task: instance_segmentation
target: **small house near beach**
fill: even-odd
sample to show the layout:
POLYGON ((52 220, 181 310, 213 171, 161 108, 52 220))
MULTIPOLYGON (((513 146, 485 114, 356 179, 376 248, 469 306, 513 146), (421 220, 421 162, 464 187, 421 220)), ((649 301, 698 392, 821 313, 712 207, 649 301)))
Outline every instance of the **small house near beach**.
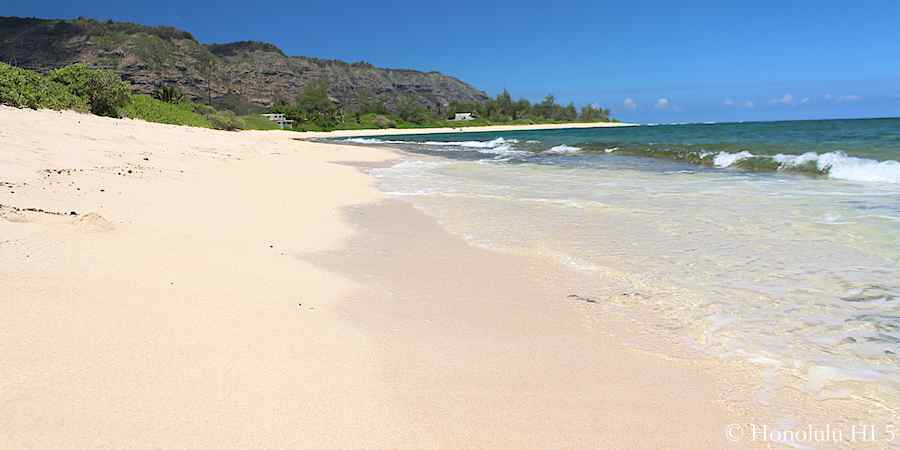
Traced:
POLYGON ((284 114, 276 114, 262 114, 262 116, 275 123, 278 124, 281 129, 289 128, 293 126, 294 121, 286 118, 284 114))
POLYGON ((468 113, 455 113, 454 116, 453 121, 465 121, 474 120, 476 117, 474 113, 470 113, 466 112, 468 113))

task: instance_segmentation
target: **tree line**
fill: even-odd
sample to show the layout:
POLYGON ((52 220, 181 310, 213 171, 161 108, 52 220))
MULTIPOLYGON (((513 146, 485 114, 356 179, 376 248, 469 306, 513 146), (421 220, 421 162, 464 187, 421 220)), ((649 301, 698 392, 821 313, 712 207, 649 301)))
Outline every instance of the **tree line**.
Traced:
POLYGON ((299 93, 293 103, 279 101, 271 108, 270 112, 283 114, 295 122, 300 129, 373 128, 432 126, 443 126, 458 113, 473 113, 476 119, 468 123, 474 125, 512 123, 587 122, 611 121, 610 110, 592 105, 585 105, 579 108, 571 102, 566 105, 559 104, 553 95, 547 95, 541 102, 533 103, 526 99, 514 100, 508 91, 504 90, 495 97, 482 102, 453 102, 445 106, 431 106, 410 95, 404 95, 395 99, 388 99, 364 89, 358 91, 354 102, 344 105, 330 95, 327 81, 318 81, 305 86, 299 93))
POLYGON ((558 103, 554 95, 549 94, 537 103, 532 103, 526 99, 514 100, 508 91, 505 89, 497 96, 482 103, 475 102, 467 103, 451 103, 450 108, 451 112, 474 112, 480 117, 499 122, 524 120, 570 122, 579 121, 589 122, 604 121, 610 121, 610 110, 590 104, 577 108, 573 101, 564 106, 558 103))

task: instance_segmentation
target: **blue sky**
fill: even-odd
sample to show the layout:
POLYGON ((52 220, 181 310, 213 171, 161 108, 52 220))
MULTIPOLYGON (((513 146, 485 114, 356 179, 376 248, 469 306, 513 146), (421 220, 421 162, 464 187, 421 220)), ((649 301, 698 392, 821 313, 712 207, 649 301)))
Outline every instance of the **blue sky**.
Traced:
POLYGON ((269 9, 245 0, 190 1, 3 0, 0 15, 70 18, 79 16, 175 26, 190 31, 203 43, 253 39, 275 43, 289 54, 372 62, 379 66, 441 71, 471 83, 493 95, 505 87, 515 96, 537 100, 551 92, 562 102, 594 103, 607 107, 621 120, 645 122, 727 121, 845 117, 900 116, 900 1, 652 1, 494 2, 459 0, 440 2, 406 1, 331 1, 272 2, 269 9))

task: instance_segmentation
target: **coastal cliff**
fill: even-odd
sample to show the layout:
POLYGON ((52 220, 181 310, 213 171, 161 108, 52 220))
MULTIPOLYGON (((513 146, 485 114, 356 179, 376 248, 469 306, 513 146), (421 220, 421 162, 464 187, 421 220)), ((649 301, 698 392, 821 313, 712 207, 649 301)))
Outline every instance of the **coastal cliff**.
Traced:
POLYGON ((196 100, 211 98, 213 104, 240 112, 260 111, 279 101, 292 101, 305 86, 321 80, 327 81, 329 95, 346 107, 353 107, 363 98, 381 98, 388 107, 393 107, 400 98, 411 97, 428 108, 441 109, 453 102, 482 102, 488 99, 485 93, 458 79, 436 72, 378 68, 364 62, 351 63, 298 56, 289 56, 273 44, 249 41, 221 44, 202 44, 188 32, 169 27, 151 27, 128 23, 95 21, 90 19, 60 20, 8 17, 0 17, 0 61, 43 72, 75 63, 113 70, 129 83, 136 93, 150 93, 162 85, 176 85, 190 98, 196 100))

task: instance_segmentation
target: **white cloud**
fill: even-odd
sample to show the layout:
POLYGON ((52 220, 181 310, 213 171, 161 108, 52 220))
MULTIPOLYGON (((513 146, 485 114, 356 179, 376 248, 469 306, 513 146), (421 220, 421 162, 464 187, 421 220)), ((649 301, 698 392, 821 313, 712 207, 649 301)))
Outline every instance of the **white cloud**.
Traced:
POLYGON ((754 102, 750 100, 742 101, 736 101, 730 98, 728 98, 723 101, 722 105, 726 107, 745 108, 754 108, 755 106, 754 102))
POLYGON ((670 101, 666 98, 659 98, 654 106, 658 109, 663 110, 668 109, 670 105, 670 101))
POLYGON ((769 104, 780 104, 791 105, 795 102, 792 95, 788 93, 789 94, 785 94, 780 98, 773 98, 769 100, 769 104))
POLYGON ((629 110, 633 110, 632 111, 636 110, 637 106, 636 102, 631 98, 626 98, 623 103, 624 107, 629 110))
POLYGON ((833 95, 829 93, 824 95, 824 99, 828 101, 847 102, 855 102, 863 100, 863 97, 858 95, 852 94, 837 96, 833 95))
POLYGON ((798 103, 802 104, 800 105, 805 104, 809 102, 809 97, 805 97, 798 103))

